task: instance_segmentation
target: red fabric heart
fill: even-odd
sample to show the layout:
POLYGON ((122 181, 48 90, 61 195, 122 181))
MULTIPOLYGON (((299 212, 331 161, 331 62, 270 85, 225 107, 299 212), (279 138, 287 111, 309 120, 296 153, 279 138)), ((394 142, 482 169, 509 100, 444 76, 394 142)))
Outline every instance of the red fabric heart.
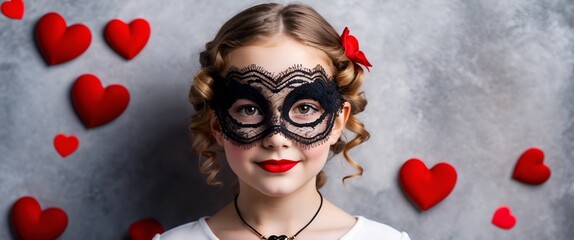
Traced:
POLYGON ((131 22, 129 25, 118 19, 114 19, 107 24, 104 31, 104 36, 109 46, 126 59, 131 60, 144 48, 149 38, 151 29, 149 23, 144 19, 137 19, 131 22))
POLYGON ((23 18, 25 7, 23 0, 11 0, 13 1, 9 1, 2 3, 1 8, 0 6, 1 11, 6 17, 19 20, 23 18))
POLYGON ((515 226, 516 222, 516 218, 512 213, 509 207, 505 206, 500 206, 495 212, 492 219, 492 224, 502 229, 509 230, 513 228, 515 226))
POLYGON ((67 28, 64 18, 63 18, 57 13, 52 12, 44 15, 38 22, 35 29, 37 44, 40 51, 48 65, 54 65, 69 61, 79 56, 87 50, 91 42, 91 32, 87 26, 80 24, 76 24, 67 28))
POLYGON ((64 233, 65 229, 67 228, 68 220, 67 214, 62 210, 58 208, 49 208, 43 211, 41 210, 41 206, 35 198, 29 196, 25 196, 16 201, 12 208, 11 217, 12 225, 18 238, 24 240, 54 240, 64 233))
POLYGON ((164 227, 155 219, 149 218, 147 219, 143 219, 136 222, 130 225, 129 230, 130 240, 151 240, 156 234, 160 234, 164 232, 164 227))
POLYGON ((79 141, 77 137, 73 135, 67 136, 63 134, 58 134, 54 139, 53 143, 56 150, 60 155, 64 158, 75 152, 79 146, 79 141))
POLYGON ((88 129, 108 123, 121 115, 127 107, 130 99, 129 93, 127 89, 120 85, 113 85, 109 86, 104 89, 99 79, 95 76, 91 74, 86 74, 81 76, 77 79, 72 87, 71 97, 74 107, 80 118, 88 129))
POLYGON ((404 163, 400 170, 400 181, 403 189, 406 194, 417 206, 423 210, 427 210, 429 209, 447 197, 451 192, 453 190, 457 180, 457 174, 454 167, 447 163, 439 163, 429 170, 421 160, 417 159, 411 159, 404 163))
POLYGON ((544 164, 544 153, 541 149, 535 148, 530 148, 523 153, 517 162, 513 174, 513 178, 524 183, 531 184, 535 185, 544 183, 546 181, 550 178, 551 172, 550 168, 544 164))

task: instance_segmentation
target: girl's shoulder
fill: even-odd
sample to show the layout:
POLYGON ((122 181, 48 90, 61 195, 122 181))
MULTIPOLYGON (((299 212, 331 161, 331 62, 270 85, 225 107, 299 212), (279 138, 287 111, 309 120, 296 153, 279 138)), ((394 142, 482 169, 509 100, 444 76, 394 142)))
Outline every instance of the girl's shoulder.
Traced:
POLYGON ((152 240, 187 240, 191 239, 198 240, 213 240, 217 239, 217 238, 210 229, 206 221, 206 217, 202 217, 196 221, 181 225, 168 231, 161 234, 156 234, 152 240))
POLYGON ((366 239, 373 239, 396 240, 410 240, 410 239, 407 233, 399 231, 392 227, 385 224, 374 221, 366 218, 362 216, 356 216, 357 221, 350 231, 345 234, 340 240, 366 239))

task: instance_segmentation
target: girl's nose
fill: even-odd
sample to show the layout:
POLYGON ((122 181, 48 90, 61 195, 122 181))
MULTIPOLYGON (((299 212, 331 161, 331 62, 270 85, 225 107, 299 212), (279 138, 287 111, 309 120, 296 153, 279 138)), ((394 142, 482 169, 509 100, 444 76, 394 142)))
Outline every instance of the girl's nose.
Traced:
POLYGON ((279 131, 274 131, 271 133, 262 140, 263 147, 267 148, 272 149, 286 148, 291 146, 292 144, 291 140, 286 137, 279 131))

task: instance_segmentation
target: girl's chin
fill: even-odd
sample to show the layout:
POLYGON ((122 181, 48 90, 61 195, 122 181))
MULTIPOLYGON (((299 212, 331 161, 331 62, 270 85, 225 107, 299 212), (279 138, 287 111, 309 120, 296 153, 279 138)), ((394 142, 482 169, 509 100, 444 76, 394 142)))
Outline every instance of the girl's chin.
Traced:
POLYGON ((258 183, 257 186, 250 186, 250 187, 264 195, 270 197, 281 197, 290 195, 295 192, 301 190, 305 187, 309 186, 315 188, 315 177, 313 179, 307 182, 293 181, 293 179, 283 179, 279 181, 267 181, 264 183, 258 183), (309 183, 312 181, 312 184, 309 183))
POLYGON ((267 184, 263 184, 259 186, 256 188, 260 193, 269 197, 281 197, 289 195, 297 190, 301 186, 296 186, 295 184, 291 183, 290 184, 272 185, 267 184))

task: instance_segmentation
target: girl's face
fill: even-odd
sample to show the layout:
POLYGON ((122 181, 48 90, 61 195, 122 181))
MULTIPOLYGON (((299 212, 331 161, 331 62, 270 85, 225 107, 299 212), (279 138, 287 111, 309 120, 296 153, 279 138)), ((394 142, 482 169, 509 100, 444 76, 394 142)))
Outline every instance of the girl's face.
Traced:
POLYGON ((229 53, 226 74, 227 80, 233 82, 220 85, 218 89, 227 88, 218 97, 222 99, 210 123, 212 132, 218 143, 223 146, 228 163, 239 179, 241 188, 250 187, 267 196, 283 196, 295 191, 306 184, 314 186, 316 176, 322 169, 329 154, 330 145, 335 144, 344 127, 350 111, 350 105, 343 102, 331 77, 333 73, 332 65, 325 54, 314 48, 304 45, 282 34, 267 41, 251 46, 241 47, 229 53))

